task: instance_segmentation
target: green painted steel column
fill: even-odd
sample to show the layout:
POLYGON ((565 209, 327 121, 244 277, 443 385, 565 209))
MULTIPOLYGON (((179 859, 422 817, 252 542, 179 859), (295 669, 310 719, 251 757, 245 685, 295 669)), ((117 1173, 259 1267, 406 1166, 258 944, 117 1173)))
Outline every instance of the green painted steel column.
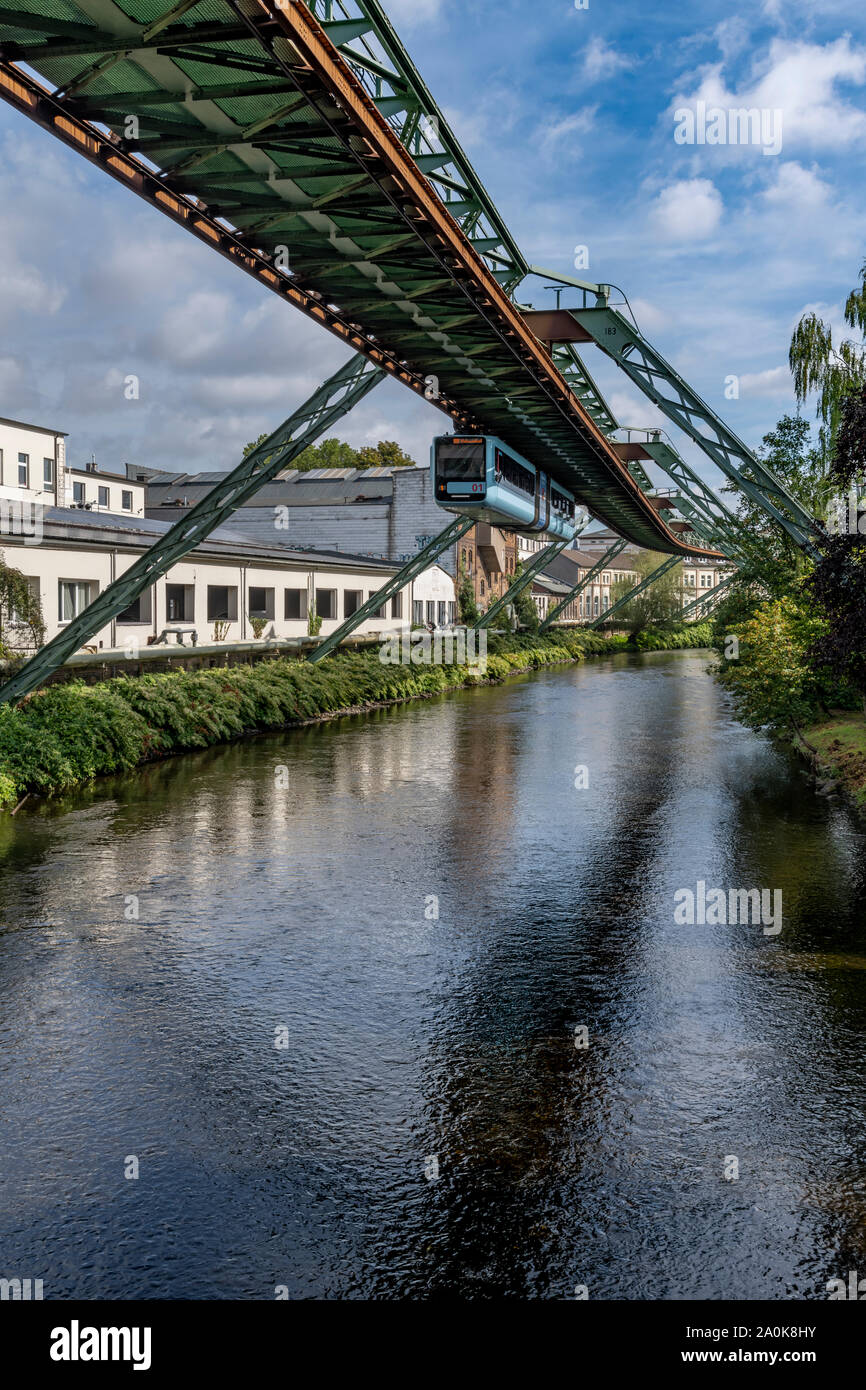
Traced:
POLYGON ((608 621, 613 614, 644 591, 676 565, 682 563, 682 556, 671 556, 654 569, 641 583, 633 588, 615 603, 607 612, 602 614, 590 624, 590 628, 595 628, 608 621))
POLYGON ((698 444, 727 477, 777 521, 803 550, 815 557, 819 556, 817 542, 820 533, 816 522, 773 473, 728 427, 716 413, 618 311, 605 307, 575 308, 569 311, 596 343, 664 413, 698 444))
POLYGON ((620 554, 627 544, 626 540, 620 538, 611 545, 602 557, 592 568, 569 592, 548 614, 538 630, 542 633, 553 623, 558 616, 583 590, 587 585, 593 582, 596 576, 600 573, 620 554))
POLYGON ((487 627, 519 594, 544 569, 545 565, 558 556, 572 542, 570 537, 551 544, 536 555, 530 563, 524 566, 522 572, 505 592, 473 625, 473 630, 480 630, 487 627))
POLYGON ((289 465, 304 450, 358 403, 386 374, 362 357, 354 356, 329 379, 305 403, 155 543, 56 636, 29 660, 0 690, 0 703, 16 702, 39 687, 66 660, 234 512, 236 508, 289 465))
POLYGON ((446 549, 462 537, 475 523, 473 518, 460 516, 442 531, 375 593, 308 655, 307 662, 318 662, 330 653, 368 617, 374 614, 393 596, 401 590, 433 562, 446 549))

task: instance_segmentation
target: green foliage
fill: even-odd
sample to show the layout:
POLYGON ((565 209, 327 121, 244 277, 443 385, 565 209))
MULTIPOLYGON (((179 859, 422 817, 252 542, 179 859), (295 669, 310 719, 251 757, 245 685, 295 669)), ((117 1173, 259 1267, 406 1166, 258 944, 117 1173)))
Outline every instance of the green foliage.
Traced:
POLYGON ((713 647, 713 626, 710 621, 686 625, 666 631, 651 629, 642 630, 629 637, 629 645, 640 651, 652 651, 691 648, 713 647))
POLYGON ((322 616, 317 613, 311 611, 308 616, 308 623, 307 627, 309 636, 317 636, 320 632, 322 624, 322 616))
POLYGON ((817 393, 817 413, 831 437, 835 436, 840 420, 843 403, 848 393, 866 386, 866 346, 862 340, 866 327, 866 261, 860 270, 860 283, 851 291, 846 302, 844 318, 849 327, 860 330, 861 342, 845 339, 834 346, 831 326, 812 312, 803 315, 794 331, 789 350, 789 360, 798 401, 803 401, 813 392, 817 393))
POLYGON ((809 607, 802 594, 782 597, 763 604, 748 620, 730 633, 738 639, 739 650, 736 658, 723 661, 719 669, 719 678, 733 696, 738 716, 747 726, 757 729, 768 728, 775 733, 798 732, 829 705, 851 704, 851 692, 824 668, 816 667, 810 659, 810 650, 826 630, 826 622, 809 607))
POLYGON ((471 578, 461 563, 459 571, 457 589, 457 605, 458 619, 460 623, 470 626, 476 622, 480 615, 474 594, 474 590, 471 578))
MULTIPOLYGON (((398 467, 415 466, 415 461, 403 451, 396 441, 381 441, 375 446, 365 446, 357 450, 347 442, 334 438, 329 438, 306 448, 291 464, 292 469, 307 471, 317 468, 352 468, 363 469, 377 467, 398 467)), ((263 434, 243 447, 244 458, 267 439, 267 435, 263 434)))
MULTIPOLYGON (((530 593, 531 585, 527 585, 521 590, 513 601, 516 619, 520 628, 530 633, 537 633, 539 626, 539 619, 537 607, 530 593)), ((518 561, 508 582, 509 591, 523 573, 523 563, 518 561)))
MULTIPOLYGON (((659 578, 647 589, 625 604, 616 614, 616 624, 627 628, 633 638, 651 625, 669 626, 676 622, 683 608, 683 594, 682 565, 677 565, 659 578)), ((614 582, 611 591, 611 605, 625 596, 664 562, 667 556, 648 551, 637 554, 634 566, 634 579, 627 577, 614 582)))
MULTIPOLYGON (((48 687, 15 706, 0 705, 0 804, 13 802, 29 790, 45 795, 81 784, 95 776, 189 750, 206 748, 256 730, 270 730, 344 710, 438 694, 457 687, 502 679, 511 674, 553 664, 578 661, 592 653, 607 654, 627 649, 624 637, 607 637, 577 629, 559 629, 540 635, 502 636, 489 641, 487 675, 459 665, 384 665, 377 652, 341 652, 319 664, 280 658, 247 666, 119 677, 90 687, 79 681, 48 687)), ((700 645, 700 626, 691 627, 691 645, 700 645)))
POLYGON ((6 564, 4 557, 0 554, 0 657, 8 657, 16 655, 18 643, 14 641, 10 643, 6 640, 9 634, 16 638, 23 634, 26 647, 34 649, 43 645, 45 638, 45 628, 39 596, 34 590, 26 576, 16 568, 6 564))
POLYGON ((263 617, 250 615, 250 622, 255 638, 260 640, 267 626, 268 619, 263 617))

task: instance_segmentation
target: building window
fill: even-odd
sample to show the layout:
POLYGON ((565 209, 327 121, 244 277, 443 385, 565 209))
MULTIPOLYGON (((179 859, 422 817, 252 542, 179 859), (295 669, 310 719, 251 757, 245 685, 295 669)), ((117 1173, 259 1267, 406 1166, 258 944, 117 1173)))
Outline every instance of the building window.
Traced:
POLYGON ((18 452, 18 486, 27 488, 29 485, 29 454, 18 452))
POLYGON ((54 476, 54 459, 47 457, 43 457, 43 482, 44 486, 49 488, 53 486, 54 476))
POLYGON ((117 615, 117 622, 131 624, 150 623, 152 619, 152 588, 140 595, 122 612, 117 615))
POLYGON ((237 617, 237 588, 232 586, 208 585, 207 592, 207 621, 235 621, 237 617))
POLYGON ((483 597, 485 593, 485 582, 482 578, 480 581, 480 595, 483 597))
POLYGON ((61 581, 59 583, 59 605, 60 621, 65 623, 71 621, 87 607, 91 600, 91 590, 94 586, 91 581, 61 581))
POLYGON ((133 507, 133 493, 129 490, 122 490, 121 495, 121 500, 122 510, 128 511, 132 511, 133 507))
POLYGON ((355 614, 362 605, 363 601, 363 591, 349 590, 345 590, 343 596, 343 610, 344 618, 347 618, 355 614))
MULTIPOLYGON (((383 619, 387 618, 387 600, 386 603, 382 604, 378 609, 373 611, 369 616, 376 618, 383 619)), ((374 595, 372 592, 368 594, 368 599, 372 599, 374 595)))
POLYGON ((250 586, 248 594, 249 614, 250 618, 262 618, 273 621, 275 614, 275 589, 256 586, 250 586))
POLYGON ((110 508, 110 493, 108 487, 100 485, 98 488, 98 503, 99 507, 110 508))
POLYGON ((435 625, 435 612, 436 608, 435 601, 426 601, 426 620, 428 624, 435 625))
POLYGON ((194 622, 194 585, 166 584, 166 619, 170 622, 194 622))
POLYGON ((73 501, 79 504, 83 504, 85 500, 85 487, 83 483, 79 482, 73 482, 73 501))
POLYGON ((599 597, 597 593, 594 596, 594 615, 597 616, 599 615, 599 597))
POLYGON ((391 618, 402 618, 402 593, 396 593, 391 600, 391 618))
POLYGON ((335 619, 337 615, 337 589, 316 589, 316 614, 323 619, 335 619))
POLYGON ((304 621, 307 617, 307 588, 286 588, 285 593, 285 603, 284 616, 287 621, 304 621))
POLYGON ((424 605, 422 600, 413 599, 413 615, 412 617, 413 625, 418 626, 423 625, 424 619, 424 605))
POLYGON ((447 601, 438 601, 437 618, 439 627, 444 627, 447 622, 447 601))
POLYGON ((449 625, 453 626, 456 621, 456 601, 448 601, 448 611, 449 625))

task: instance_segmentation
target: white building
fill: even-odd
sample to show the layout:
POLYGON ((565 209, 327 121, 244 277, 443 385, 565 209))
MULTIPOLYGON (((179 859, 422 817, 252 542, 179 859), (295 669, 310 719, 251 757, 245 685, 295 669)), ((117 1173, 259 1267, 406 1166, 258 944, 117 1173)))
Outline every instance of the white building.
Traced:
POLYGON ((15 502, 35 503, 43 507, 64 506, 66 501, 66 474, 65 433, 0 417, 0 497, 15 502))

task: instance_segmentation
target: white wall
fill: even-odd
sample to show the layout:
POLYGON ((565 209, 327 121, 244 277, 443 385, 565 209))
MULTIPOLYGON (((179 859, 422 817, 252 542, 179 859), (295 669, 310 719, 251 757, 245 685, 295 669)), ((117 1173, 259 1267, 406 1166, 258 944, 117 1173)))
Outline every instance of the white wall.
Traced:
MULTIPOLYGON (((364 601, 390 577, 390 572, 338 569, 317 562, 312 555, 308 565, 276 565, 194 557, 176 564, 153 588, 148 616, 137 622, 117 620, 97 633, 88 644, 108 648, 134 641, 145 647, 149 635, 159 635, 167 625, 197 630, 199 643, 213 641, 214 621, 208 618, 208 586, 229 588, 234 610, 224 641, 252 640, 254 635, 249 619, 250 588, 274 590, 269 597, 274 615, 265 628, 264 637, 286 638, 307 635, 310 595, 314 589, 336 590, 336 618, 323 618, 320 636, 328 636, 343 622, 345 591, 361 591, 364 601), (166 590, 168 585, 193 587, 193 620, 168 620, 166 590), (285 619, 285 589, 301 589, 306 599, 301 619, 285 619)), ((39 545, 24 545, 20 537, 2 537, 0 547, 6 561, 38 584, 48 641, 64 626, 60 617, 60 581, 89 581, 91 600, 138 558, 137 554, 117 553, 97 544, 82 546, 45 540, 39 545)), ((398 629, 411 620, 411 592, 403 591, 400 615, 393 616, 390 602, 386 616, 366 619, 357 630, 360 634, 398 629)))
POLYGON ((58 475, 60 480, 60 495, 63 495, 63 471, 65 455, 63 436, 47 430, 0 421, 0 496, 31 502, 47 507, 58 505, 58 475), (19 484, 19 454, 27 455, 28 462, 28 484, 26 489, 19 484), (46 485, 44 478, 44 459, 51 460, 51 483, 46 485))

